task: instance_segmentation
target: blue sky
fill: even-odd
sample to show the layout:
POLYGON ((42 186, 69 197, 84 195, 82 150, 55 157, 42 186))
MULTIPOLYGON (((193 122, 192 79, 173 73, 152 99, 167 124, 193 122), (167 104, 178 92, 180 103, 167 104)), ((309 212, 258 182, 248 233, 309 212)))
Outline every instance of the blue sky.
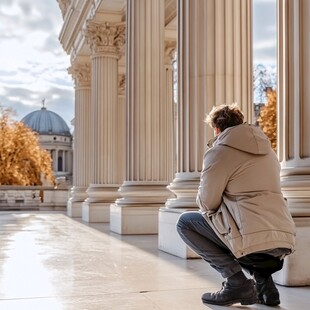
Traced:
MULTIPOLYGON (((71 76, 67 74, 67 69, 70 65, 70 58, 63 50, 58 39, 63 21, 57 0, 0 0, 0 101, 2 105, 13 108, 17 113, 16 118, 19 120, 29 113, 42 107, 42 99, 45 98, 46 107, 62 116, 69 126, 71 121, 74 117, 74 90, 71 76)), ((268 65, 276 65, 276 28, 275 24, 276 0, 253 0, 253 49, 254 63, 260 63, 268 65)))

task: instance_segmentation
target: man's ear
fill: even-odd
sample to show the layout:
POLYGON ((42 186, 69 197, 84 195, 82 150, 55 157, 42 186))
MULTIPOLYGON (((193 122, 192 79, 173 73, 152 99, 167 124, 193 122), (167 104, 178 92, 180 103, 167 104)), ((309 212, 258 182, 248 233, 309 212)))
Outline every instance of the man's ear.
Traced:
POLYGON ((218 127, 215 127, 214 130, 217 136, 218 135, 222 132, 221 131, 218 127))

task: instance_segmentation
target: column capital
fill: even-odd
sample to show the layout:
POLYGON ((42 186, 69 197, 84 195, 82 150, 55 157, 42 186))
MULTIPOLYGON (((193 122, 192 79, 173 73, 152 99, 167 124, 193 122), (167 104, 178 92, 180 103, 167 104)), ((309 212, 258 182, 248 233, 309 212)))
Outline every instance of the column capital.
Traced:
POLYGON ((74 64, 69 68, 68 69, 68 73, 71 74, 77 88, 78 87, 86 87, 91 85, 91 67, 89 63, 80 64, 76 63, 78 64, 74 64))
POLYGON ((101 54, 106 55, 113 57, 119 57, 125 42, 125 23, 116 23, 104 22, 100 23, 88 20, 86 24, 86 29, 84 29, 84 34, 87 42, 90 46, 93 55, 101 54))
POLYGON ((165 63, 171 65, 174 59, 175 54, 176 50, 176 41, 172 40, 167 40, 169 41, 165 41, 165 63))

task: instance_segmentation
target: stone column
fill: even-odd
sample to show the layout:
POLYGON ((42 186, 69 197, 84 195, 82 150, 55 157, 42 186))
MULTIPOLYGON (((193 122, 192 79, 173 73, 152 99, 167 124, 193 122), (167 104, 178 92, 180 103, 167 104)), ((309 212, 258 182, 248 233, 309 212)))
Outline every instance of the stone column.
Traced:
POLYGON ((119 72, 118 77, 118 115, 119 119, 118 124, 118 167, 120 174, 120 181, 121 179, 123 183, 124 182, 126 175, 126 119, 126 107, 125 86, 125 82, 126 80, 125 73, 120 74, 119 72))
POLYGON ((62 171, 65 172, 66 172, 66 165, 67 167, 66 158, 66 151, 64 150, 62 150, 62 155, 61 153, 62 157, 62 171))
POLYGON ((90 156, 91 152, 90 145, 90 126, 91 90, 91 65, 86 63, 82 64, 77 63, 72 66, 68 70, 75 82, 75 118, 74 141, 73 146, 74 150, 73 165, 73 186, 71 189, 71 196, 67 204, 67 215, 73 217, 82 217, 82 208, 83 202, 87 197, 86 190, 90 181, 90 156))
POLYGON ((169 130, 172 120, 172 116, 165 100, 164 93, 164 78, 165 74, 164 57, 164 24, 165 4, 164 0, 151 1, 147 0, 127 0, 127 54, 126 63, 127 67, 126 84, 127 124, 126 179, 119 190, 122 198, 117 200, 111 208, 111 221, 110 226, 111 230, 120 234, 150 234, 158 232, 158 209, 163 206, 166 200, 171 194, 166 187, 172 179, 172 146, 167 138, 172 134, 169 130))
POLYGON ((174 96, 175 85, 174 76, 174 70, 173 66, 175 61, 176 45, 176 40, 167 39, 165 43, 165 68, 164 87, 164 91, 166 104, 168 109, 171 116, 171 123, 168 124, 169 128, 169 132, 170 134, 167 138, 167 144, 171 145, 172 157, 172 168, 170 172, 171 174, 170 179, 172 180, 174 175, 176 171, 176 117, 176 102, 174 96))
POLYGON ((59 150, 57 149, 55 149, 54 157, 55 161, 54 162, 54 167, 56 173, 58 170, 58 164, 59 150))
POLYGON ((178 96, 177 135, 177 172, 174 179, 169 188, 177 197, 166 201, 166 207, 161 209, 159 215, 159 249, 183 258, 197 257, 185 244, 177 234, 175 226, 179 215, 186 210, 197 210, 196 199, 202 165, 202 160, 207 141, 213 137, 213 130, 203 122, 206 115, 214 105, 237 102, 245 114, 247 120, 251 122, 253 109, 252 98, 252 58, 251 47, 252 43, 251 24, 251 1, 199 0, 178 0, 178 53, 177 57, 178 71, 178 96))
POLYGON ((278 30, 278 131, 278 152, 282 167, 281 174, 281 182, 283 194, 287 199, 288 205, 296 225, 296 252, 286 258, 283 269, 275 275, 276 282, 287 286, 310 285, 310 251, 309 247, 310 223, 310 141, 309 137, 310 129, 310 106, 309 102, 310 94, 310 64, 309 60, 310 50, 310 38, 309 34, 310 24, 310 4, 308 0, 278 0, 278 30))
POLYGON ((124 25, 105 22, 97 23, 93 21, 89 20, 85 32, 86 39, 91 48, 92 56, 92 86, 91 109, 91 159, 91 167, 90 184, 87 191, 88 197, 83 204, 82 215, 83 220, 89 222, 109 222, 110 214, 110 203, 115 201, 119 196, 118 189, 122 181, 120 172, 118 166, 118 131, 119 121, 117 112, 118 98, 118 67, 119 47, 124 44, 124 25))

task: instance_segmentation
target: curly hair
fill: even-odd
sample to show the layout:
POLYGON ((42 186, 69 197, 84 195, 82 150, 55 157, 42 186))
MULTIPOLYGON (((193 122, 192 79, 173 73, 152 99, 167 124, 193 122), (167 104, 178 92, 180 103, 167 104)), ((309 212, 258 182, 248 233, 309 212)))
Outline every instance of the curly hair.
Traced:
POLYGON ((212 128, 219 128, 222 133, 226 128, 235 126, 243 123, 244 121, 244 116, 236 103, 234 103, 229 105, 224 104, 219 106, 214 106, 210 112, 206 117, 205 122, 209 124, 212 128))

